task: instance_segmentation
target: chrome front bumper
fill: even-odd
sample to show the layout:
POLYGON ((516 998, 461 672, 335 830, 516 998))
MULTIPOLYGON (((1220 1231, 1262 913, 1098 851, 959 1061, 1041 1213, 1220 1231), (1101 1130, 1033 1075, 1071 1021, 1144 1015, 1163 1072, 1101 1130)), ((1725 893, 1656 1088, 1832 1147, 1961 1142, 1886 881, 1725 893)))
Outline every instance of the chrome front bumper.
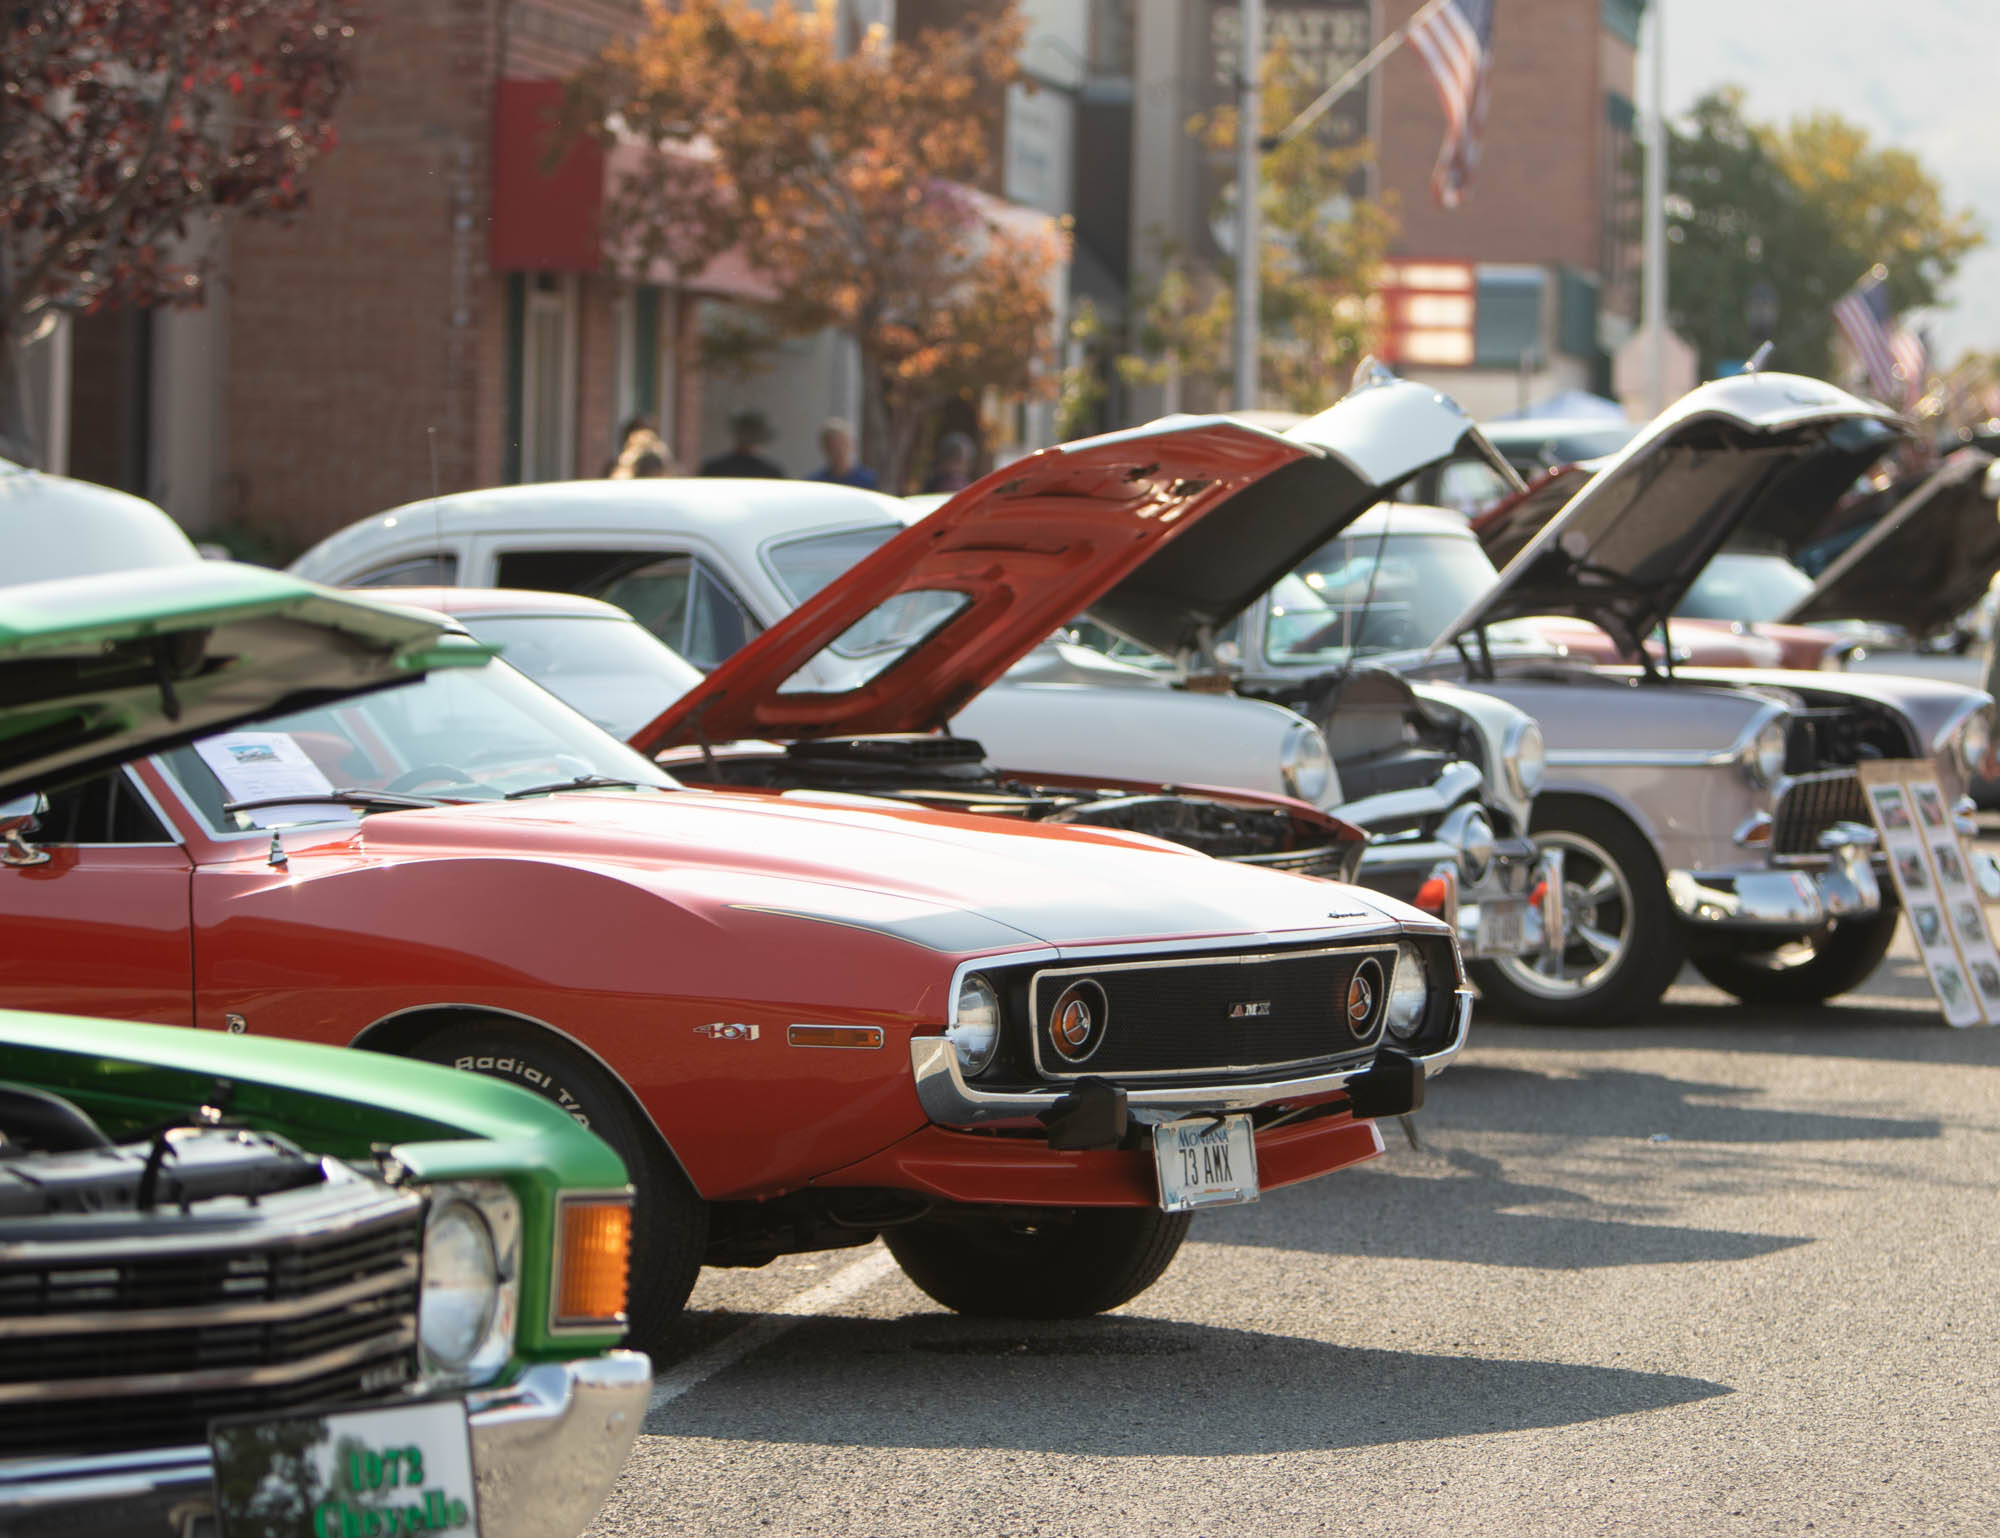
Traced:
MULTIPOLYGON (((944 1127, 967 1128, 1003 1123, 1030 1123, 1064 1099, 1071 1086, 1016 1090, 987 1090, 971 1084, 963 1077, 953 1045, 941 1036, 918 1036, 911 1041, 912 1070, 920 1103, 931 1121, 944 1127)), ((1134 1121, 1159 1122, 1192 1115, 1251 1110, 1266 1104, 1324 1096, 1342 1091, 1372 1070, 1373 1056, 1346 1068, 1309 1077, 1222 1085, 1187 1085, 1133 1084, 1126 1087, 1128 1113, 1134 1121)), ((1448 1040, 1434 1052, 1417 1058, 1427 1079, 1442 1071, 1463 1048, 1471 1020, 1472 994, 1465 988, 1457 990, 1448 1040)))
MULTIPOLYGON (((593 1359, 532 1365, 505 1388, 472 1391, 466 1396, 471 1447, 479 1494, 479 1529, 484 1538, 573 1538, 596 1516, 638 1433, 651 1392, 652 1364, 641 1352, 614 1351, 593 1359)), ((217 1530, 212 1498, 210 1450, 201 1445, 81 1458, 0 1460, 0 1538, 211 1538, 217 1530)))
POLYGON ((1844 822, 1827 831, 1820 840, 1824 863, 1786 868, 1764 865, 1720 872, 1669 871, 1666 878, 1670 898, 1683 921, 1704 929, 1757 930, 1797 933, 1815 929, 1832 920, 1873 916, 1882 909, 1882 890, 1874 866, 1875 830, 1844 822))

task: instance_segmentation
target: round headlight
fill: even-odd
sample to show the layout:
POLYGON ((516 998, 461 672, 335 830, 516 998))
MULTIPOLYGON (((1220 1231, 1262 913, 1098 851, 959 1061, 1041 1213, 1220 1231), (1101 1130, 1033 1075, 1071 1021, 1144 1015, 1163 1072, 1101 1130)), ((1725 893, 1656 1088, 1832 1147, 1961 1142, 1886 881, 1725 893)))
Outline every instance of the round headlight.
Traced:
POLYGON ((1292 724, 1287 732, 1281 759, 1281 773, 1287 793, 1318 806, 1326 795, 1332 780, 1332 760, 1325 737, 1319 728, 1301 719, 1292 724))
POLYGON ((1504 768, 1511 787, 1518 796, 1531 799, 1538 794, 1545 780, 1546 766, 1545 740, 1537 722, 1529 720, 1515 723, 1509 732, 1504 757, 1504 768))
POLYGON ((1766 723, 1757 733, 1750 746, 1744 762, 1746 771, 1753 781, 1764 786, 1774 786, 1783 775, 1788 754, 1788 722, 1780 717, 1766 723))
POLYGON ((1990 710, 1982 707, 1967 720, 1959 736, 1958 752, 1961 765, 1967 777, 1978 778, 1982 776, 1992 748, 1992 722, 1990 710))
POLYGON ((1389 1037, 1406 1042, 1419 1035, 1425 1022, 1429 997, 1428 971, 1420 950, 1415 945, 1405 942, 1399 945, 1388 1000, 1386 1028, 1389 1037))
POLYGON ((500 1299, 500 1276, 493 1236, 484 1218, 467 1202, 452 1200, 433 1212, 424 1232, 419 1330, 422 1348, 433 1361, 449 1370, 463 1368, 486 1342, 500 1299))
POLYGON ((945 1033, 954 1048, 961 1071, 968 1076, 977 1075, 990 1065, 997 1050, 1000 1034, 1000 1006, 996 990, 984 977, 970 973, 961 983, 956 1003, 955 1019, 945 1033))

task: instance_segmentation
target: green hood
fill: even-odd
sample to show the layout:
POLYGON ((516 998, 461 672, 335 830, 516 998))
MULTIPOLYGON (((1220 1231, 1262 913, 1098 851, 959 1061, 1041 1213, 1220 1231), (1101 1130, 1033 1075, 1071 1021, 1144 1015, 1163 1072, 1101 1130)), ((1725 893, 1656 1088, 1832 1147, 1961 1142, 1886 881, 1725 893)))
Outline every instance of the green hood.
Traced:
POLYGON ((419 677, 434 667, 484 664, 491 652, 422 615, 333 592, 280 573, 223 561, 74 578, 0 588, 0 799, 61 785, 248 719, 279 714, 419 677))

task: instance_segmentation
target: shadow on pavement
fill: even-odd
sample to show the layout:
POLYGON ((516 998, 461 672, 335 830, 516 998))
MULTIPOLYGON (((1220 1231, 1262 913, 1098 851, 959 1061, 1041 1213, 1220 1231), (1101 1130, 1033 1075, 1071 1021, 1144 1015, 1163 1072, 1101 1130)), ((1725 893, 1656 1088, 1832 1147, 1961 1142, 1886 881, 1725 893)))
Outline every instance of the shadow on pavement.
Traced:
POLYGON ((1930 1139, 1940 1137, 1943 1123, 1933 1118, 1904 1118, 1789 1110, 1763 1104, 1763 1091, 1736 1085, 1687 1081, 1659 1074, 1619 1069, 1599 1069, 1572 1076, 1460 1060, 1426 1106, 1420 1125, 1446 1130, 1534 1131, 1638 1141, 1663 1133, 1675 1141, 1756 1144, 1819 1141, 1930 1139))
POLYGON ((1374 1167, 1345 1172, 1338 1179, 1275 1193, 1253 1206, 1205 1214, 1190 1236, 1198 1242, 1263 1247, 1324 1255, 1454 1261, 1505 1267, 1566 1271, 1623 1266, 1745 1260, 1810 1243, 1810 1238, 1638 1223, 1590 1214, 1591 1199, 1560 1187, 1529 1186, 1499 1177, 1497 1163, 1455 1152, 1450 1162, 1474 1173, 1434 1178, 1396 1174, 1374 1167), (1560 1204, 1585 1209, 1577 1214, 1522 1213, 1505 1209, 1560 1204), (1302 1219, 1304 1202, 1314 1204, 1302 1219))
POLYGON ((735 1440, 837 1446, 1000 1449, 1092 1456, 1211 1457, 1361 1447, 1582 1423, 1714 1398, 1733 1390, 1702 1379, 1606 1367, 1347 1348, 1293 1337, 1126 1316, 1029 1325, 918 1313, 898 1319, 818 1318, 787 1334, 782 1348, 753 1358, 649 1417, 647 1431, 735 1440))

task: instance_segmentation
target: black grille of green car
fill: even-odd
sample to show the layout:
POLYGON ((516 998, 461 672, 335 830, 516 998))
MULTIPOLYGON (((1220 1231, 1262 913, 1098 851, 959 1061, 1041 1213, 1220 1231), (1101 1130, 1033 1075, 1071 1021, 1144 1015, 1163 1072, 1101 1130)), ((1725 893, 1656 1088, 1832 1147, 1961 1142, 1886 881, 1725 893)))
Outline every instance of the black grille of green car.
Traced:
POLYGON ((1264 854, 1233 857, 1237 863, 1250 864, 1262 868, 1332 879, 1352 879, 1348 868, 1358 864, 1361 846, 1329 843, 1303 849, 1264 854))
POLYGON ((1802 775, 1790 782, 1777 803, 1772 832, 1772 852, 1780 855, 1817 854, 1819 836, 1837 822, 1848 821, 1871 827, 1871 819, 1856 770, 1848 769, 1802 775))
POLYGON ((355 1180, 262 1199, 249 1220, 213 1224, 212 1243, 191 1245, 190 1223, 173 1232, 175 1213, 122 1214, 71 1240, 37 1224, 37 1239, 0 1264, 0 1455, 105 1452, 203 1443, 211 1419, 381 1400, 415 1377, 421 1210, 413 1199, 355 1180))
POLYGON ((1296 1067, 1369 1054, 1380 1039, 1387 983, 1396 959, 1393 945, 1258 954, 1253 957, 1201 957, 1082 965, 1036 972, 1031 992, 1038 1066, 1047 1077, 1213 1075, 1296 1067), (1051 1038, 1053 1017, 1072 983, 1096 983, 1105 1009, 1101 1042, 1081 1060, 1065 1060, 1051 1038), (1349 1029, 1347 1011, 1351 982, 1365 960, 1372 960, 1369 1011, 1358 1032, 1349 1029))

